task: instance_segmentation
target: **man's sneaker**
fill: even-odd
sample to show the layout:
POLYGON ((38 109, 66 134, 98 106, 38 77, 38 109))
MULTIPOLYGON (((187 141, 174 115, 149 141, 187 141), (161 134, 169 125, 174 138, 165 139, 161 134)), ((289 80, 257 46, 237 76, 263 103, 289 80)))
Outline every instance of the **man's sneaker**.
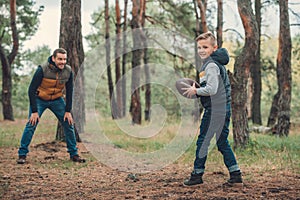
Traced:
POLYGON ((26 156, 25 155, 21 155, 21 157, 20 155, 17 161, 17 164, 25 164, 26 162, 26 156))
POLYGON ((192 173, 191 174, 191 175, 189 179, 185 180, 183 184, 186 186, 191 186, 199 184, 202 184, 203 182, 202 178, 203 174, 203 173, 198 174, 192 173))
POLYGON ((242 176, 240 171, 233 171, 235 172, 231 172, 230 175, 230 179, 228 180, 227 181, 224 185, 225 186, 231 186, 229 187, 238 186, 236 187, 241 186, 243 186, 242 176))
POLYGON ((71 157, 71 160, 74 162, 85 163, 86 161, 86 160, 82 158, 78 155, 75 155, 71 157))

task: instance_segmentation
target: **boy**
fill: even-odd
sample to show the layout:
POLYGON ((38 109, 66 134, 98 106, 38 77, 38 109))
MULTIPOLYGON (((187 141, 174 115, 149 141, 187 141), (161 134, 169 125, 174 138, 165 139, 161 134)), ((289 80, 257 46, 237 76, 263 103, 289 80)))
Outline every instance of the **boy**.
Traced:
POLYGON ((195 88, 195 82, 191 87, 182 88, 182 90, 186 92, 182 93, 188 97, 195 95, 199 96, 204 109, 204 113, 201 122, 200 129, 200 133, 197 140, 196 157, 194 163, 194 169, 189 179, 183 182, 186 187, 203 183, 202 177, 204 173, 209 144, 214 134, 216 133, 216 137, 218 150, 223 154, 224 162, 230 174, 230 178, 227 182, 226 185, 242 184, 241 172, 229 143, 228 144, 229 125, 231 113, 231 91, 229 79, 224 66, 229 62, 229 56, 225 48, 217 49, 216 38, 211 32, 207 32, 200 35, 196 39, 198 49, 198 53, 203 63, 199 74, 200 84, 200 88, 195 88))

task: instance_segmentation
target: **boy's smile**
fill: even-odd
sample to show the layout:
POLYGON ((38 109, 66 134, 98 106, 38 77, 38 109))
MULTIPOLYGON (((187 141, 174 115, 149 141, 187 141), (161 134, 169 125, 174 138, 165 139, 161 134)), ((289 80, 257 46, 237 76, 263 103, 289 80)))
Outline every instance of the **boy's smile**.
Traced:
POLYGON ((205 39, 202 39, 197 41, 197 44, 198 54, 202 60, 207 58, 217 49, 217 45, 213 45, 211 39, 209 38, 205 39))

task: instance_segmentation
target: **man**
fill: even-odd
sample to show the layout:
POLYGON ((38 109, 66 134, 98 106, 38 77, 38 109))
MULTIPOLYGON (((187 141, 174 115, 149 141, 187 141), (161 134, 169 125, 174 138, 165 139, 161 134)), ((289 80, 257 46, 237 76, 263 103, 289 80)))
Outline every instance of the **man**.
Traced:
POLYGON ((72 161, 82 163, 86 161, 78 155, 78 151, 76 145, 76 139, 74 131, 73 120, 71 113, 73 88, 73 73, 70 66, 66 65, 67 58, 67 54, 66 50, 62 48, 58 48, 53 53, 53 55, 49 57, 46 63, 38 67, 31 81, 28 91, 30 104, 28 121, 23 132, 22 138, 20 143, 20 147, 18 151, 19 157, 17 161, 18 164, 22 164, 26 163, 26 156, 29 151, 28 147, 31 141, 41 116, 46 109, 50 109, 61 123, 64 129, 65 136, 68 152, 72 161), (66 103, 63 98, 63 90, 66 89, 66 103))

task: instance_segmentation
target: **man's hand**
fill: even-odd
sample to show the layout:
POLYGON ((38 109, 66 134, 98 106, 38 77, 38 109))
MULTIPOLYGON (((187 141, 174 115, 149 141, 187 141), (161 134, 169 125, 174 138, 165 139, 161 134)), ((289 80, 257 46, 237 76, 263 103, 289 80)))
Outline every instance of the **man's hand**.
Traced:
POLYGON ((187 86, 186 88, 182 88, 182 90, 186 91, 182 94, 185 95, 187 95, 188 98, 192 97, 192 96, 197 94, 197 90, 195 86, 195 84, 194 82, 192 86, 186 85, 188 84, 182 83, 187 86))
POLYGON ((64 121, 68 120, 69 125, 73 125, 74 121, 73 123, 73 119, 72 116, 70 112, 65 112, 64 119, 64 121))
POLYGON ((36 113, 32 113, 29 120, 29 123, 34 126, 38 123, 39 119, 39 117, 38 112, 34 112, 36 113))

